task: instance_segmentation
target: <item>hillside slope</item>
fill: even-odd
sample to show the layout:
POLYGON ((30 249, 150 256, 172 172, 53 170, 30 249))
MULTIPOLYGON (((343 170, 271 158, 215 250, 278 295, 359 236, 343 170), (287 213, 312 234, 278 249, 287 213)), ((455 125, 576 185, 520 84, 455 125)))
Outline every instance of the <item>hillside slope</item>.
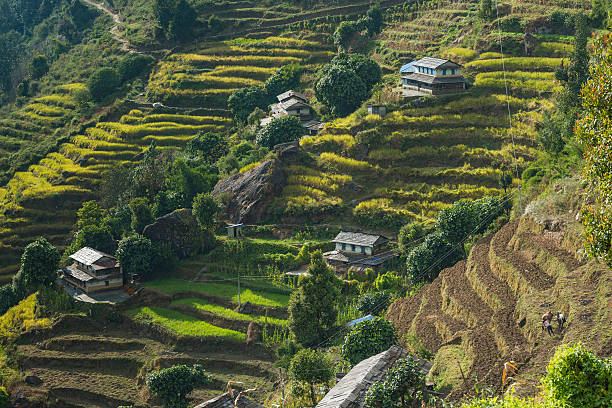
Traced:
MULTIPOLYGON (((516 377, 527 382, 521 391, 532 393, 557 345, 580 341, 599 355, 608 357, 612 351, 612 323, 610 314, 612 309, 612 271, 603 264, 583 258, 581 248, 581 226, 571 217, 579 212, 574 208, 556 214, 548 209, 545 217, 539 215, 537 202, 529 207, 526 215, 507 224, 495 234, 479 241, 473 248, 467 260, 441 272, 438 278, 418 291, 414 296, 397 301, 390 307, 387 317, 399 327, 401 335, 416 335, 428 350, 436 353, 434 371, 439 377, 440 386, 455 386, 452 395, 456 397, 468 393, 473 393, 477 384, 500 389, 504 362, 513 360, 518 363, 519 373, 516 377), (549 310, 562 312, 569 322, 561 333, 554 322, 555 336, 549 337, 541 328, 541 315, 549 310), (461 379, 457 364, 462 366, 467 381, 461 379)), ((561 200, 571 201, 571 195, 578 191, 570 185, 556 184, 561 200)))

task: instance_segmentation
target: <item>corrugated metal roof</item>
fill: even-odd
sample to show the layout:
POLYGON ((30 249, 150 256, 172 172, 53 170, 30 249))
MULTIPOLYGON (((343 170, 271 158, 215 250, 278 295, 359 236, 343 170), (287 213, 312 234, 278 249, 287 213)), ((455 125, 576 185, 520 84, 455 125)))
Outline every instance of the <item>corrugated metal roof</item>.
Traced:
POLYGON ((359 245, 372 246, 377 245, 388 242, 387 238, 381 235, 369 234, 365 233, 353 232, 340 232, 331 242, 338 243, 352 244, 359 245))
POLYGON ((63 267, 62 271, 64 274, 72 277, 77 280, 84 282, 88 282, 94 280, 96 280, 96 278, 84 272, 73 266, 68 266, 64 268, 63 267))
POLYGON ((450 67, 461 67, 461 65, 455 63, 447 59, 443 59, 431 57, 425 57, 421 59, 410 63, 416 66, 420 66, 435 69, 443 65, 446 65, 450 67))
POLYGON ((263 406, 253 402, 244 396, 240 396, 238 399, 238 404, 234 406, 234 402, 232 398, 229 393, 226 393, 214 398, 194 407, 195 408, 263 408, 263 406))
POLYGON ((91 265, 102 258, 109 255, 105 254, 100 251, 93 249, 89 247, 83 247, 78 251, 70 256, 70 258, 76 261, 86 265, 91 265))
POLYGON ((414 67, 414 65, 415 61, 413 61, 409 63, 404 65, 400 68, 400 73, 403 73, 416 72, 416 70, 414 67))
POLYGON ((369 314, 369 315, 356 319, 355 319, 351 321, 346 324, 347 327, 351 327, 361 322, 366 321, 372 320, 374 317, 373 315, 369 314))
POLYGON ((291 90, 289 90, 277 96, 277 99, 281 102, 287 99, 292 97, 296 97, 303 100, 303 101, 307 102, 307 97, 304 95, 298 92, 291 90))
POLYGON ((426 75, 418 73, 410 73, 406 75, 402 75, 402 78, 407 78, 405 79, 413 80, 429 84, 454 83, 464 83, 465 81, 464 76, 438 76, 426 75))

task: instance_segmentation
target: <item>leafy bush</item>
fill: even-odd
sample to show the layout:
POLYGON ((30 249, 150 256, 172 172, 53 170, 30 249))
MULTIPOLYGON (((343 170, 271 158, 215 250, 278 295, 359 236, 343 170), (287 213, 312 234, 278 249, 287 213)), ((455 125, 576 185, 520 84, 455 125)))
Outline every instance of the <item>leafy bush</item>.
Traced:
POLYGON ((388 307, 390 303, 390 297, 389 293, 384 291, 369 293, 360 296, 357 302, 357 307, 359 311, 366 315, 368 314, 377 315, 388 307))
POLYGON ((612 362, 608 359, 599 359, 581 344, 575 345, 566 345, 558 348, 549 363, 546 374, 542 381, 545 395, 569 408, 585 408, 608 407, 612 405, 612 362))
POLYGON ((0 408, 10 408, 10 400, 9 395, 5 387, 0 386, 0 408))
POLYGON ((147 375, 146 382, 148 388, 154 393, 158 395, 163 402, 164 408, 187 408, 189 404, 187 395, 192 392, 195 387, 200 387, 210 383, 211 378, 200 365, 189 366, 185 365, 179 365, 169 368, 152 372, 147 375))
POLYGON ((282 117, 275 118, 258 132, 256 140, 259 145, 269 148, 271 148, 278 144, 299 140, 304 134, 305 130, 301 123, 299 118, 295 116, 280 116, 282 117))
POLYGON ((27 295, 34 292, 42 287, 53 287, 57 278, 57 271, 59 267, 60 255, 58 250, 44 238, 40 237, 25 248, 21 258, 21 266, 18 272, 13 278, 13 288, 18 299, 22 299, 27 295))
POLYGON ((133 231, 139 234, 141 234, 146 226, 153 223, 154 219, 152 214, 151 209, 145 197, 138 197, 129 202, 129 206, 131 213, 131 226, 133 231))
POLYGON ((17 304, 18 299, 15 293, 11 284, 7 284, 0 287, 0 316, 4 314, 9 308, 17 304))
POLYGON ((231 147, 229 153, 217 161, 217 166, 222 174, 230 174, 237 170, 239 170, 248 165, 258 162, 264 158, 268 152, 267 148, 258 146, 245 141, 231 147))
POLYGON ((36 55, 31 61, 28 68, 32 79, 39 79, 47 73, 49 69, 48 61, 45 55, 36 55))
POLYGON ((402 256, 407 256, 410 251, 421 242, 421 241, 425 236, 426 233, 422 223, 416 222, 412 222, 414 223, 406 224, 401 227, 398 236, 398 247, 399 251, 402 256))
POLYGON ((425 381, 425 377, 420 369, 418 361, 411 356, 405 358, 397 361, 396 365, 388 371, 385 381, 375 383, 366 394, 366 406, 370 408, 392 408, 396 406, 397 402, 401 401, 402 406, 411 406, 416 401, 421 398, 421 391, 425 381))
POLYGON ((109 67, 105 67, 97 70, 91 75, 87 82, 87 87, 93 99, 99 101, 112 94, 118 88, 121 83, 121 75, 114 69, 109 67))
POLYGON ((387 290, 395 292, 399 291, 402 286, 402 278, 393 272, 386 272, 385 274, 379 275, 376 279, 373 284, 376 289, 380 291, 387 290))
POLYGON ((371 320, 358 323, 345 338, 341 350, 341 356, 353 366, 365 359, 386 350, 396 343, 398 337, 396 327, 390 322, 380 317, 376 317, 371 320))
POLYGON ((202 229, 206 229, 211 230, 214 226, 216 221, 216 217, 219 210, 219 207, 217 203, 210 193, 199 193, 194 199, 192 209, 193 207, 193 213, 196 218, 198 223, 202 229))

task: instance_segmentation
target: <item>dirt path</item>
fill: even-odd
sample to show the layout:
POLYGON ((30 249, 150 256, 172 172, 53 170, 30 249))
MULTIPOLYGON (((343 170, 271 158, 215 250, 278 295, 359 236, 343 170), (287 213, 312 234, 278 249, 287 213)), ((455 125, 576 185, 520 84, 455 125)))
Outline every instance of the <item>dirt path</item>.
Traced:
POLYGON ((115 24, 109 31, 114 38, 121 44, 120 49, 126 52, 138 53, 139 51, 135 50, 132 46, 128 39, 122 36, 119 31, 119 26, 123 22, 119 14, 115 12, 106 4, 101 2, 97 2, 93 0, 82 0, 86 3, 95 7, 101 11, 109 15, 112 19, 115 24))

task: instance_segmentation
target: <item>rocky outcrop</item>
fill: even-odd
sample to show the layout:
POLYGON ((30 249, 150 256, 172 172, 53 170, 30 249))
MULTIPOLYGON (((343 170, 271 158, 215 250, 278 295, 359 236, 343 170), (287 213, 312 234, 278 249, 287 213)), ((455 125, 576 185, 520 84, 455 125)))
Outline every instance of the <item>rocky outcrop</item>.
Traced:
POLYGON ((186 258, 198 252, 202 244, 201 229, 190 209, 178 209, 169 214, 156 219, 154 223, 148 225, 144 228, 143 235, 152 241, 157 242, 164 242, 169 244, 180 258, 186 258))
POLYGON ((227 203, 226 210, 228 219, 235 223, 254 223, 260 221, 264 216, 273 199, 281 193, 286 183, 286 176, 279 163, 276 159, 270 159, 243 173, 234 175, 220 182, 214 187, 213 196, 221 198, 227 203), (227 199, 223 196, 227 195, 227 199))

